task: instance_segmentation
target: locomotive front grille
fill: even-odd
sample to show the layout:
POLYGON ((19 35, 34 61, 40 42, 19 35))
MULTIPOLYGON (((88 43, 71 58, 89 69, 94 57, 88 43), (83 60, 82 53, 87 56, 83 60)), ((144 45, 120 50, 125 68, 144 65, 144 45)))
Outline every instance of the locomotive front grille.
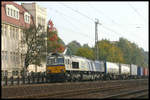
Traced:
POLYGON ((64 64, 63 66, 57 65, 58 66, 54 65, 56 66, 48 66, 47 69, 47 73, 49 74, 58 73, 62 73, 66 72, 64 64))

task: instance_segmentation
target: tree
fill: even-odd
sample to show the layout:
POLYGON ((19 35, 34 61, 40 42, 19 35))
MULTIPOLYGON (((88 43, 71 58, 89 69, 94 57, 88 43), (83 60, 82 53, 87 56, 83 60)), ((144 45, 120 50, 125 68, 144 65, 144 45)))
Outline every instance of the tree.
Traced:
POLYGON ((119 42, 116 43, 116 46, 120 48, 123 53, 124 59, 127 64, 129 64, 133 63, 132 60, 132 52, 133 52, 131 43, 126 39, 122 38, 121 39, 120 37, 119 42))
POLYGON ((94 53, 92 49, 86 47, 82 47, 78 49, 76 53, 77 56, 87 57, 85 58, 89 59, 94 59, 94 53))
POLYGON ((68 49, 66 53, 68 55, 75 55, 77 51, 81 46, 80 43, 77 42, 77 41, 73 41, 71 42, 67 45, 68 49))
POLYGON ((123 63, 124 61, 123 54, 121 50, 119 49, 121 48, 119 48, 109 41, 107 40, 103 40, 99 41, 96 45, 98 45, 99 49, 99 60, 104 60, 114 62, 118 62, 123 63))
POLYGON ((146 66, 147 65, 145 61, 144 61, 146 56, 144 56, 144 50, 142 50, 142 49, 138 47, 139 46, 134 43, 131 43, 131 42, 124 38, 120 38, 118 42, 116 42, 116 46, 120 48, 123 53, 124 58, 125 62, 126 63, 131 64, 135 64, 141 66, 146 66))
POLYGON ((41 65, 41 58, 42 54, 41 50, 44 48, 45 48, 46 43, 44 37, 45 39, 45 34, 47 33, 43 32, 42 33, 42 28, 44 28, 40 25, 39 24, 37 28, 35 25, 31 25, 29 28, 25 28, 23 31, 24 36, 22 40, 21 39, 21 44, 22 42, 25 46, 26 44, 26 52, 24 56, 25 56, 24 66, 26 71, 28 67, 31 63, 32 64, 39 66, 41 65))
POLYGON ((47 52, 49 53, 53 52, 57 52, 62 53, 63 52, 65 48, 65 44, 64 43, 60 37, 59 38, 57 34, 58 32, 56 28, 55 29, 53 22, 50 20, 48 24, 49 26, 47 30, 47 39, 48 37, 47 44, 47 52))

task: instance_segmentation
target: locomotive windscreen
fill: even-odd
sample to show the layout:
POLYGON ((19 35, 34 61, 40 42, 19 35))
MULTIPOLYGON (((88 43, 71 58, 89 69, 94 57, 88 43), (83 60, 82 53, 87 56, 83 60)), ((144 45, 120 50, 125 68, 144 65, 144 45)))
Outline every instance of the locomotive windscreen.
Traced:
POLYGON ((64 59, 65 58, 61 57, 51 56, 53 57, 49 57, 47 60, 47 65, 53 65, 60 64, 64 64, 64 59))

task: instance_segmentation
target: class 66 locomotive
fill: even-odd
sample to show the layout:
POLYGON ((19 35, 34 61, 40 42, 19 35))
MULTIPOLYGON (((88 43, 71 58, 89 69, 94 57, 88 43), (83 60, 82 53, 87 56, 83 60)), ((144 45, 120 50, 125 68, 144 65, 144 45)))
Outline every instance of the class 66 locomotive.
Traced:
POLYGON ((51 53, 53 54, 49 54, 47 57, 46 73, 48 79, 55 80, 59 80, 63 78, 64 79, 65 78, 64 75, 66 71, 65 66, 64 60, 64 56, 58 53, 51 53))
POLYGON ((47 78, 48 79, 52 81, 84 81, 88 80, 92 81, 99 80, 105 80, 122 79, 141 78, 146 76, 147 78, 148 74, 148 70, 145 70, 147 68, 140 67, 136 65, 132 64, 124 64, 116 63, 105 61, 100 61, 96 60, 94 61, 83 57, 66 55, 58 53, 52 53, 47 56, 46 74, 47 78), (143 70, 141 70, 142 68, 143 70))

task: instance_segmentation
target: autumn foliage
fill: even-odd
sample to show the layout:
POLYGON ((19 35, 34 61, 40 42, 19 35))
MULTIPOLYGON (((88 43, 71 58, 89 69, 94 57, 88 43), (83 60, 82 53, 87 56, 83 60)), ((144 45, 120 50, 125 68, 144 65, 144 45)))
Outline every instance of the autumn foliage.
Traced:
POLYGON ((65 46, 59 42, 60 39, 57 34, 58 33, 56 28, 54 26, 53 22, 50 20, 48 23, 48 27, 49 25, 48 30, 48 34, 47 32, 48 38, 47 44, 48 48, 47 51, 50 52, 57 52, 61 53, 64 52, 65 46))

